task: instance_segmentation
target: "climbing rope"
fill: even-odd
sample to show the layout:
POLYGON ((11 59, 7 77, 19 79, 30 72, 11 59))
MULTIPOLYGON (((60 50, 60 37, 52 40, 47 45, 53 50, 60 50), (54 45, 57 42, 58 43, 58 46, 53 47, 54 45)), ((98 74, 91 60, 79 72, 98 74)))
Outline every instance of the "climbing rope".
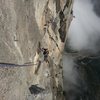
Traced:
POLYGON ((19 64, 7 63, 1 63, 0 61, 0 68, 4 68, 13 67, 25 67, 29 66, 38 65, 38 63, 35 63, 31 62, 27 64, 27 63, 19 65, 21 64, 19 64))

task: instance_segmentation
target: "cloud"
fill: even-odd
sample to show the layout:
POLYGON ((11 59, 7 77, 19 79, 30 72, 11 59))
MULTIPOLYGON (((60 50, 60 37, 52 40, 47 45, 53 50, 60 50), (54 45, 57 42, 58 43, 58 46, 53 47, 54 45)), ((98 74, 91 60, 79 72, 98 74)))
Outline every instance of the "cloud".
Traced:
POLYGON ((95 6, 96 5, 98 0, 95 1, 94 3, 92 0, 75 0, 73 10, 75 17, 72 22, 69 30, 68 36, 69 42, 72 48, 76 50, 89 50, 93 52, 98 52, 100 49, 98 42, 100 42, 100 23, 99 12, 100 10, 98 8, 99 6, 98 5, 96 9, 95 6), (96 10, 97 9, 99 10, 96 10), (97 14, 98 13, 98 16, 97 14))
POLYGON ((76 80, 77 76, 77 72, 74 68, 74 64, 75 65, 72 58, 69 56, 68 58, 65 54, 63 57, 63 64, 64 68, 63 66, 64 70, 63 68, 64 72, 64 76, 67 76, 65 77, 67 82, 67 80, 70 81, 70 83, 77 84, 76 80))
MULTIPOLYGON (((88 53, 87 54, 90 52, 94 53, 98 53, 100 50, 100 45, 99 47, 100 39, 100 9, 99 11, 100 5, 100 0, 73 0, 75 1, 74 3, 73 12, 75 16, 75 17, 72 22, 68 33, 68 42, 72 49, 80 51, 84 51, 88 53)), ((74 59, 71 58, 71 56, 68 56, 64 55, 63 59, 64 77, 64 88, 66 92, 66 100, 80 100, 82 96, 84 97, 88 90, 88 88, 86 84, 84 79, 82 78, 80 73, 78 69, 76 64, 74 63, 74 59)))
POLYGON ((64 80, 64 89, 66 92, 66 96, 65 94, 66 100, 80 100, 77 98, 79 98, 84 95, 84 94, 87 90, 87 86, 84 81, 82 77, 79 76, 81 76, 78 71, 77 67, 79 67, 74 63, 74 59, 72 59, 72 57, 64 55, 63 58, 63 66, 64 80))

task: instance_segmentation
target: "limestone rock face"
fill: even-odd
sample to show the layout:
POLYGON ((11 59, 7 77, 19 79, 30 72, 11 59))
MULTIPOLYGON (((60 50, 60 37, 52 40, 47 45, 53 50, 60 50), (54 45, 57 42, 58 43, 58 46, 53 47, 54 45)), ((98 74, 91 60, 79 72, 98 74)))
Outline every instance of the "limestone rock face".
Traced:
POLYGON ((0 0, 0 62, 7 63, 19 64, 23 65, 22 67, 16 66, 18 67, 15 67, 11 65, 11 67, 2 67, 2 65, 0 65, 0 100, 64 100, 63 95, 63 88, 62 67, 62 62, 61 64, 62 53, 66 39, 66 35, 72 18, 71 12, 72 8, 72 0, 0 0), (29 88, 32 85, 36 85, 34 84, 38 84, 38 86, 44 89, 45 89, 45 91, 36 95, 30 93, 29 88), (43 51, 38 52, 39 47, 42 48, 46 48, 49 52, 47 59, 47 62, 43 60, 44 56, 43 51), (30 63, 28 62, 33 62, 34 64, 30 66, 26 66, 26 67, 22 64, 26 63, 30 63))

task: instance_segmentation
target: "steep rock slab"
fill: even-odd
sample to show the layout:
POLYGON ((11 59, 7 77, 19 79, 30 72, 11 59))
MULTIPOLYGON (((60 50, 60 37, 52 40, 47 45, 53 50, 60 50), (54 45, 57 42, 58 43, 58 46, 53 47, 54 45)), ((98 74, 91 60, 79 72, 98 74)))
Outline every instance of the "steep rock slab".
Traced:
POLYGON ((11 67, 0 67, 0 100, 52 100, 63 100, 63 88, 62 67, 62 62, 61 64, 62 53, 64 45, 66 39, 66 35, 72 18, 71 12, 72 6, 72 0, 0 0, 0 62, 7 63, 19 64, 23 65, 22 67, 16 66, 18 67, 15 67, 11 65, 11 67), (31 93, 29 88, 33 85, 34 85, 38 84, 37 87, 41 87, 41 89, 46 90, 42 92, 36 95, 31 93), (41 50, 46 49, 50 52, 47 56, 47 61, 43 59, 46 57, 47 51, 46 54, 41 50), (33 64, 33 65, 25 67, 23 64, 26 63, 28 64, 30 62, 34 63, 33 64))

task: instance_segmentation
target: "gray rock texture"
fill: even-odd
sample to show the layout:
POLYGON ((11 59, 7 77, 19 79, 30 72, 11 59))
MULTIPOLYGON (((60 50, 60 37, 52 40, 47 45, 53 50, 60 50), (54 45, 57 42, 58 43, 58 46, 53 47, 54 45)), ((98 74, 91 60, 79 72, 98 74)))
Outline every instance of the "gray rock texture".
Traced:
POLYGON ((61 61, 62 55, 63 50, 66 39, 66 35, 72 18, 71 12, 72 8, 72 0, 0 0, 0 62, 3 63, 10 63, 18 65, 22 65, 26 63, 32 62, 34 64, 30 66, 14 67, 11 64, 11 67, 6 67, 8 66, 3 67, 0 64, 0 100, 64 100, 63 95, 63 86, 62 69, 62 65, 61 61), (38 84, 38 86, 44 89, 45 89, 45 91, 36 95, 30 93, 29 88, 32 85, 36 85, 34 84, 38 84), (43 60, 44 56, 42 51, 38 52, 39 46, 40 44, 40 48, 47 48, 47 50, 49 50, 48 60, 47 62, 43 60), (39 65, 39 61, 41 62, 39 65))

